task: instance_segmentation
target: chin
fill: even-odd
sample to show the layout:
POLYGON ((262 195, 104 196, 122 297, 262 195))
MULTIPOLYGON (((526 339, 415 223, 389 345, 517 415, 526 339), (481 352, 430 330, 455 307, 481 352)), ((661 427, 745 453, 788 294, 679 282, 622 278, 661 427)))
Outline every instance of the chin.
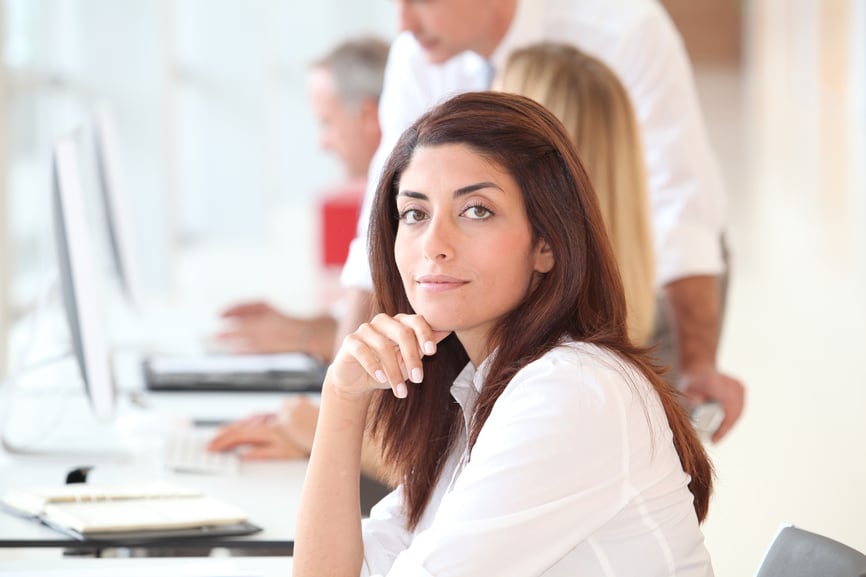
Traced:
POLYGON ((422 315, 433 330, 438 331, 451 332, 457 330, 458 326, 457 320, 450 314, 444 313, 440 311, 433 311, 428 308, 427 310, 416 309, 417 314, 422 315))
POLYGON ((441 47, 435 47, 430 50, 425 49, 424 52, 426 58, 430 64, 440 65, 445 63, 455 56, 456 54, 441 47))

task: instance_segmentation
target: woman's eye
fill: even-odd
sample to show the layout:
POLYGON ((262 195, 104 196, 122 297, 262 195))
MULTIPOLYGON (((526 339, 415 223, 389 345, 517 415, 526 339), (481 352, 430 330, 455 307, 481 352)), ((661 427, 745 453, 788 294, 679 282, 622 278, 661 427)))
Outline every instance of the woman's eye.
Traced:
POLYGON ((414 224, 419 222, 425 219, 425 215, 422 210, 414 209, 407 209, 400 214, 400 219, 408 224, 414 224))
POLYGON ((471 219, 482 219, 487 218, 492 215, 492 212, 487 208, 481 205, 476 205, 468 208, 464 211, 464 215, 471 219))

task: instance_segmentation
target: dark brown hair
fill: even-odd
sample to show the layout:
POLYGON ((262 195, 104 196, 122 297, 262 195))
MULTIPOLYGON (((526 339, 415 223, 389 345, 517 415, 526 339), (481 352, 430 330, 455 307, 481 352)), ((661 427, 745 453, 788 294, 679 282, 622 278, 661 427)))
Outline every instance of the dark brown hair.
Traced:
MULTIPOLYGON (((691 476, 690 488, 699 521, 705 517, 712 485, 712 467, 673 389, 662 380, 643 350, 633 345, 627 336, 624 292, 595 195, 578 154, 562 124, 542 106, 523 96, 487 92, 461 94, 433 108, 402 134, 383 170, 372 209, 369 238, 371 266, 378 308, 387 315, 412 312, 393 254, 399 219, 395 201, 400 179, 417 148, 454 144, 464 145, 508 171, 522 192, 534 240, 543 239, 552 250, 555 266, 536 283, 530 294, 499 323, 487 350, 497 350, 475 408, 469 434, 470 450, 501 392, 520 369, 544 355, 566 337, 612 350, 650 380, 661 400, 684 471, 691 476)), ((450 385, 469 360, 459 341, 453 333, 439 344, 436 355, 424 358, 424 384, 412 388, 407 398, 398 400, 388 391, 378 392, 370 409, 371 432, 379 440, 395 481, 402 482, 409 529, 418 525, 462 421, 459 407, 449 394, 450 385)))

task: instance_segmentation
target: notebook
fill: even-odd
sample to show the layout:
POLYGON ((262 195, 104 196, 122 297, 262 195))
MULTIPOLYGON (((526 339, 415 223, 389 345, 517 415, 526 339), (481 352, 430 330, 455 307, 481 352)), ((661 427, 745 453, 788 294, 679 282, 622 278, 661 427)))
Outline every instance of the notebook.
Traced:
POLYGON ((249 355, 219 354, 206 354, 182 356, 156 356, 147 358, 143 363, 144 379, 148 389, 154 391, 207 391, 320 392, 326 370, 325 365, 313 357, 302 353, 292 353, 249 355))
POLYGON ((237 508, 200 492, 164 482, 116 485, 77 484, 48 487, 12 489, 3 496, 2 503, 7 509, 29 516, 51 527, 80 539, 97 540, 152 539, 222 535, 244 535, 259 532, 260 528, 248 522, 247 515, 237 508))

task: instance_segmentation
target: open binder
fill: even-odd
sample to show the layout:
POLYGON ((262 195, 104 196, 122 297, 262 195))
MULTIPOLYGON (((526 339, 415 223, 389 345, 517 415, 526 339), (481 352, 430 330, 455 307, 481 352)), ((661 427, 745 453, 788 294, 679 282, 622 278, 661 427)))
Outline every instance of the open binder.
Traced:
POLYGON ((16 513, 33 518, 46 525, 80 540, 139 543, 173 539, 222 536, 241 536, 259 532, 261 528, 249 522, 245 513, 235 507, 196 491, 161 482, 146 484, 110 485, 75 484, 41 488, 12 489, 2 499, 3 506, 16 513))

